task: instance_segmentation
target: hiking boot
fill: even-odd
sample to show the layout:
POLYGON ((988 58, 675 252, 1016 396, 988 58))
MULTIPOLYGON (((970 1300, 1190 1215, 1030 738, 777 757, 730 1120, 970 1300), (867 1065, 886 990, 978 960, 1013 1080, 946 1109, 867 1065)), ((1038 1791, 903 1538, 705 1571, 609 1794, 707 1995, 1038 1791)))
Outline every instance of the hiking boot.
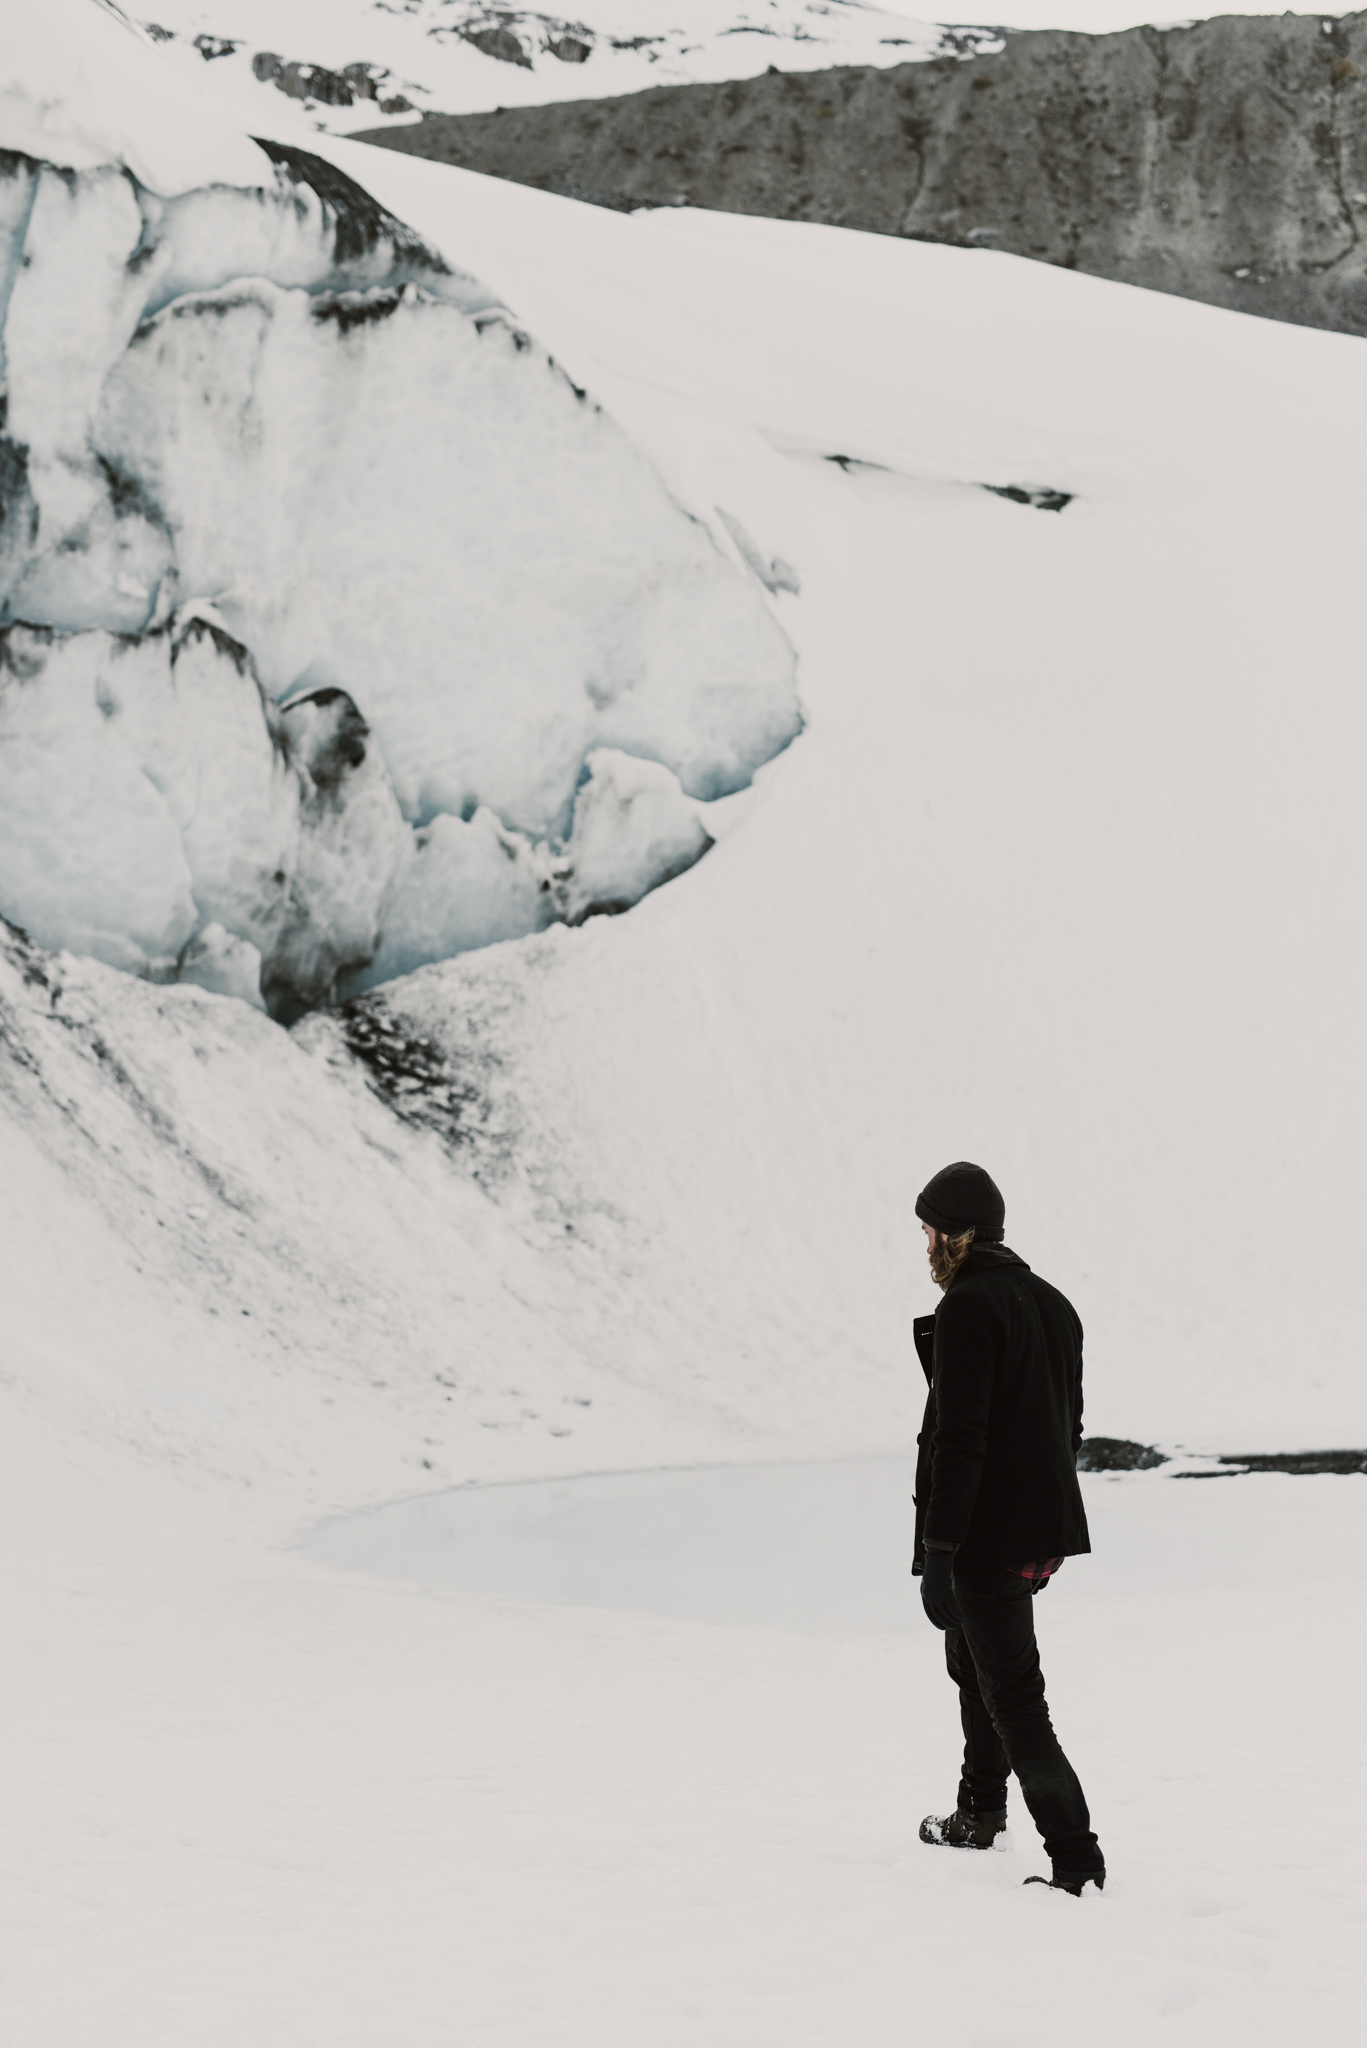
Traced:
POLYGON ((957 1811, 944 1819, 928 1815, 920 1824, 919 1840, 930 1845, 964 1849, 990 1850, 1006 1830, 1006 1812, 977 1816, 967 1816, 957 1811))
POLYGON ((1035 1875, 1024 1880, 1025 1885, 1039 1884, 1064 1891, 1075 1897, 1081 1897, 1086 1886, 1091 1883, 1099 1893, 1104 1888, 1105 1870, 1083 1874, 1058 1873, 1051 1878, 1035 1875))

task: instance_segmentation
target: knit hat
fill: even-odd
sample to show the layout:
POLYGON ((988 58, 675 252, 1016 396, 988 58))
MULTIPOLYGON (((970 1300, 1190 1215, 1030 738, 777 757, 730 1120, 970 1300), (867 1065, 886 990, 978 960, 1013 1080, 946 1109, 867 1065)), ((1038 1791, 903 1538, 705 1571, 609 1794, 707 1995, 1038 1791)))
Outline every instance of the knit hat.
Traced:
POLYGON ((1004 1234, 1005 1205, 1003 1196, 984 1168, 963 1161, 949 1165, 933 1176, 915 1202, 915 1215, 944 1235, 955 1236, 973 1226, 978 1241, 1000 1242, 1004 1234))

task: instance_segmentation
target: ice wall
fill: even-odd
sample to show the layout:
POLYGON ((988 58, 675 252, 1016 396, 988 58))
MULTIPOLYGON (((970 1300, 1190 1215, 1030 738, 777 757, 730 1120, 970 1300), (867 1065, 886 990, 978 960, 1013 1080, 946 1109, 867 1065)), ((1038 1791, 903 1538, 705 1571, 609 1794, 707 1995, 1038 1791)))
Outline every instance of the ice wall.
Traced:
POLYGON ((75 946, 139 973, 249 991, 282 1017, 388 972, 630 902, 698 857, 710 842, 697 805, 738 788, 800 728, 791 653, 763 598, 670 497, 640 452, 474 279, 457 272, 343 174, 300 150, 266 144, 259 183, 156 194, 123 164, 54 165, 17 151, 0 157, 0 910, 50 946, 75 946))
POLYGON ((278 709, 261 691, 245 650, 202 610, 190 608, 167 626, 138 636, 15 625, 0 639, 0 678, 4 707, 0 865, 9 899, 23 903, 28 927, 40 943, 69 945, 135 971, 202 982, 289 1013, 327 996, 341 971, 374 955, 384 903, 409 850, 409 834, 364 721, 346 692, 322 689, 278 709))

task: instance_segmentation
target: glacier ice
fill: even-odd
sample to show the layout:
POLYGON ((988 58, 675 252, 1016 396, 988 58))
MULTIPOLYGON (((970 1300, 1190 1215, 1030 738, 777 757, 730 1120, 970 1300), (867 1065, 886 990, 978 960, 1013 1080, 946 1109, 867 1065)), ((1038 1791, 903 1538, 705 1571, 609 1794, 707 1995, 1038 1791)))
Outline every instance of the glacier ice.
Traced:
POLYGON ((181 956, 178 978, 180 982, 202 987, 208 992, 231 996, 258 1008, 266 1007, 261 992, 261 955, 256 947, 228 932, 218 922, 210 922, 198 931, 181 956))
POLYGON ((692 795, 707 800, 738 788, 792 733, 790 656, 770 619, 700 525, 683 517, 640 454, 504 318, 469 316, 414 285, 321 296, 254 281, 184 296, 144 323, 106 382, 96 428, 100 449, 164 511, 187 588, 213 596, 231 630, 250 648, 273 695, 309 680, 339 683, 365 704, 406 814, 416 824, 485 803, 522 832, 564 834, 586 752, 604 744, 666 761, 692 795))
POLYGON ((353 975, 345 987, 348 994, 409 972, 420 966, 505 939, 526 936, 550 922, 550 874, 526 836, 508 829, 488 806, 480 806, 469 820, 444 812, 415 833, 412 856, 399 879, 387 909, 381 943, 367 971, 353 975))
MULTIPOLYGON (((169 979, 184 973, 207 987, 210 959, 221 982, 225 938, 252 948, 259 959, 259 992, 269 1008, 287 1015, 330 996, 340 973, 374 954, 384 902, 407 851, 408 831, 363 719, 344 692, 323 690, 278 709, 261 689, 246 653, 203 608, 191 608, 154 633, 132 636, 15 625, 0 636, 0 864, 7 914, 43 944, 84 950, 114 965, 169 979)), ((233 973, 240 978, 246 956, 235 951, 233 973)))
POLYGON ((697 811, 683 801, 678 779, 660 764, 612 749, 598 749, 587 757, 588 776, 576 799, 567 873, 561 885, 564 917, 577 924, 592 913, 625 910, 651 888, 691 867, 713 843, 697 811))
POLYGON ((43 945, 87 951, 115 966, 168 975, 197 925, 190 869, 173 812, 124 731, 123 706, 156 689, 170 663, 167 646, 99 632, 59 635, 52 628, 19 626, 9 629, 0 645, 0 863, 4 912, 43 945))
POLYGON ((668 493, 648 461, 476 280, 457 271, 341 172, 300 150, 263 144, 259 183, 156 193, 119 163, 57 166, 14 151, 0 157, 0 909, 48 946, 72 946, 139 973, 252 995, 281 1017, 448 954, 626 905, 692 863, 710 843, 698 806, 740 787, 800 729, 791 650, 762 598, 668 493))
POLYGON ((696 804, 685 796, 677 776, 659 763, 601 747, 590 752, 574 803, 571 830, 562 848, 509 829, 488 806, 479 807, 469 821, 444 813, 414 835, 413 851, 386 908, 382 942, 372 962, 344 979, 341 992, 349 995, 441 959, 508 938, 530 935, 556 921, 577 924, 592 914, 621 911, 697 862, 713 843, 696 804))
POLYGON ((137 632, 165 609, 174 552, 165 519, 132 470, 120 467, 98 438, 97 415, 104 386, 146 322, 162 307, 240 278, 270 278, 303 294, 422 279, 429 290, 470 313, 488 312, 491 298, 474 280, 459 276, 343 175, 296 151, 272 145, 256 192, 217 188, 162 200, 115 166, 73 173, 11 153, 0 155, 0 231, 7 237, 0 275, 0 346, 4 377, 7 486, 0 619, 137 632))

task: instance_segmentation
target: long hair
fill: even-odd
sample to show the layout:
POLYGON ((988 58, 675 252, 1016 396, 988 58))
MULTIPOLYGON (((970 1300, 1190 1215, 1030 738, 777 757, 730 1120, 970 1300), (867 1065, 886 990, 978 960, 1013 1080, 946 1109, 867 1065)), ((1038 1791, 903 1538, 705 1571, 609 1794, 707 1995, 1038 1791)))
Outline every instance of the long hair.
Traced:
POLYGON ((967 1256, 975 1238, 975 1226, 970 1226, 964 1231, 952 1236, 946 1236, 941 1244, 931 1250, 930 1259, 932 1277, 942 1290, 947 1290, 967 1256))

